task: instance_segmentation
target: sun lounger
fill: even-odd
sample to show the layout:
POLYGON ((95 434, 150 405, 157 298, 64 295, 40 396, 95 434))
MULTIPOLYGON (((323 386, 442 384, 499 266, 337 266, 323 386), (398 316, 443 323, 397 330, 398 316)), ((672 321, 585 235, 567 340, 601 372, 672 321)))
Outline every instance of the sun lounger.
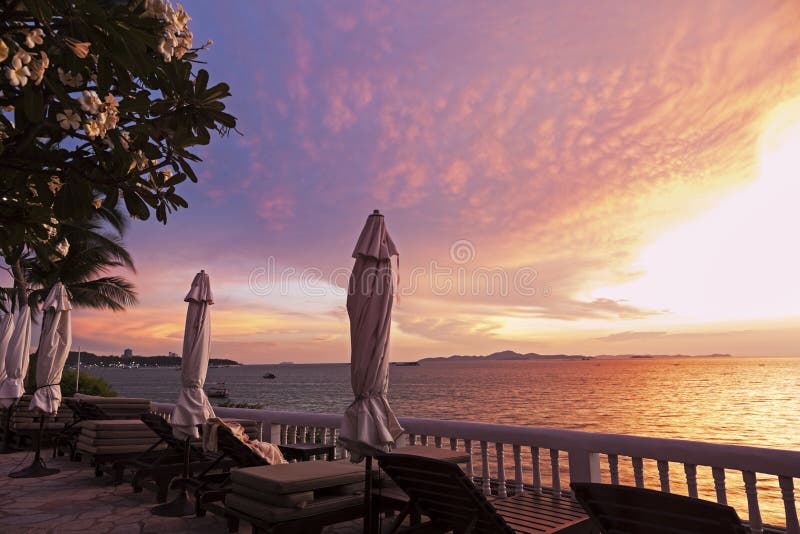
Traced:
MULTIPOLYGON (((221 461, 220 454, 207 454, 203 452, 198 441, 194 440, 187 444, 186 440, 174 437, 172 426, 160 415, 148 413, 141 416, 141 421, 153 435, 157 436, 162 449, 157 451, 148 450, 135 457, 120 459, 114 463, 115 483, 120 483, 126 470, 132 470, 131 483, 135 492, 141 492, 145 485, 154 483, 157 502, 165 502, 171 481, 183 473, 188 448, 190 473, 215 469, 228 469, 233 463, 221 461)), ((117 441, 123 441, 127 438, 119 437, 117 441)))
POLYGON ((591 532, 588 518, 579 504, 566 496, 556 496, 546 493, 529 493, 509 498, 488 500, 473 484, 456 463, 444 460, 394 453, 377 455, 380 467, 409 497, 408 504, 391 526, 391 532, 399 532, 407 515, 415 513, 428 518, 428 522, 411 527, 407 532, 447 532, 451 530, 476 534, 546 533, 551 532, 576 533, 591 532))
POLYGON ((617 532, 631 534, 744 534, 750 531, 743 525, 734 508, 713 502, 658 491, 626 486, 594 483, 571 483, 571 487, 577 499, 583 506, 597 526, 604 532, 617 532))
POLYGON ((327 525, 362 517, 364 509, 363 487, 364 483, 364 467, 347 461, 315 461, 241 468, 231 472, 231 487, 225 498, 224 508, 216 503, 206 503, 207 507, 225 516, 232 530, 238 529, 238 520, 246 521, 257 529, 272 533, 315 533, 327 525))
POLYGON ((106 397, 83 395, 79 394, 73 397, 83 405, 87 406, 92 405, 101 410, 108 418, 115 419, 139 419, 142 415, 151 411, 151 404, 150 400, 141 398, 121 397, 106 397))
MULTIPOLYGON (((30 444, 32 436, 38 432, 40 427, 40 413, 28 410, 32 395, 23 395, 11 411, 11 418, 8 424, 8 432, 6 436, 5 428, 7 413, 6 409, 0 408, 0 428, 2 428, 4 445, 14 449, 23 449, 30 444)), ((73 414, 69 407, 63 405, 56 415, 47 415, 42 429, 44 433, 43 439, 47 439, 51 436, 63 430, 65 426, 73 421, 73 414)))
POLYGON ((95 468, 95 475, 100 478, 107 470, 115 482, 121 480, 121 473, 115 464, 121 461, 141 456, 145 453, 157 454, 167 446, 141 421, 129 419, 92 420, 80 422, 81 430, 77 443, 77 451, 89 457, 95 468))

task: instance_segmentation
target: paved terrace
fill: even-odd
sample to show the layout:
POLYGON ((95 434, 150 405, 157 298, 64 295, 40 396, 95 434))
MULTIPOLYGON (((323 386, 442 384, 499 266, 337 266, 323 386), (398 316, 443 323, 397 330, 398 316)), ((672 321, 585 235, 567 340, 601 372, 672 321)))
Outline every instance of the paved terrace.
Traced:
MULTIPOLYGON (((209 513, 206 517, 165 518, 151 515, 149 511, 155 504, 155 495, 146 489, 140 493, 133 493, 130 483, 113 486, 108 476, 96 479, 93 469, 85 462, 70 462, 66 456, 50 460, 47 450, 43 452, 49 466, 61 469, 60 473, 45 478, 15 479, 7 477, 8 473, 30 465, 33 455, 32 451, 0 455, 0 532, 7 534, 34 534, 76 532, 82 531, 94 534, 197 533, 228 533, 225 521, 209 513)), ((355 521, 327 527, 323 532, 327 534, 356 534, 362 531, 361 521, 355 521)), ((242 523, 239 532, 250 533, 249 525, 242 523)))

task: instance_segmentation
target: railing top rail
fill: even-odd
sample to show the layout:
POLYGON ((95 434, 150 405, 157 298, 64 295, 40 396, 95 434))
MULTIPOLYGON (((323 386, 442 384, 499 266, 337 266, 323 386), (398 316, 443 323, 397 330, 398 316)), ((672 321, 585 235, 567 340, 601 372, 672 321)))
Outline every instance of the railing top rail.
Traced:
MULTIPOLYGON (((530 446, 568 451, 592 452, 670 461, 680 463, 724 468, 800 478, 800 451, 795 451, 748 446, 722 444, 685 440, 592 432, 465 421, 402 417, 398 419, 407 432, 421 435, 428 435, 530 446)), ((225 417, 250 418, 272 423, 324 427, 340 427, 342 414, 330 414, 260 410, 237 408, 214 408, 218 415, 225 417)), ((170 410, 174 405, 167 403, 152 403, 156 409, 170 410)))

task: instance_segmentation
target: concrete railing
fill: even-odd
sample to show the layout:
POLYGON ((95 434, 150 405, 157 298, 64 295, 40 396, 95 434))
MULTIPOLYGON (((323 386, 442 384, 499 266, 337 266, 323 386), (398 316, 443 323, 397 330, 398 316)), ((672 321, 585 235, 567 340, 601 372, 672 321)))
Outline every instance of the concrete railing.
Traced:
MULTIPOLYGON (((627 472, 628 461, 634 486, 645 487, 646 480, 655 480, 662 491, 669 492, 677 485, 685 486, 685 492, 691 497, 699 498, 698 467, 710 471, 713 482, 713 496, 718 502, 740 508, 740 514, 746 511, 752 533, 764 533, 761 502, 768 501, 770 523, 778 513, 783 519, 788 534, 800 534, 794 491, 794 478, 800 478, 800 452, 793 451, 692 441, 474 422, 413 418, 399 418, 407 433, 407 442, 463 450, 471 455, 465 471, 488 494, 493 492, 502 497, 527 491, 548 491, 558 495, 568 491, 568 485, 561 481, 563 475, 571 481, 609 482, 617 485, 627 472), (743 495, 727 487, 727 472, 739 472, 743 486, 743 495), (767 478, 775 479, 778 485, 773 488, 758 488, 767 478), (654 462, 657 470, 647 473, 645 466, 654 462), (670 467, 676 467, 683 472, 676 476, 670 467), (729 492, 735 497, 729 502, 729 492)), ((219 417, 253 419, 262 422, 262 440, 276 443, 317 442, 335 443, 342 418, 340 414, 299 413, 237 408, 214 408, 219 417)), ((173 404, 153 403, 155 412, 170 414, 173 404)), ((337 457, 346 457, 346 451, 337 449, 337 457)))

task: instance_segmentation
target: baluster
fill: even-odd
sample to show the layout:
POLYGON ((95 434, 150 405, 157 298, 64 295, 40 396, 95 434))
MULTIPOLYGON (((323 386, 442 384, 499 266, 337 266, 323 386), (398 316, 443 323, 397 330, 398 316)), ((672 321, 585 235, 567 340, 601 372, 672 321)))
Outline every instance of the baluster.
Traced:
POLYGON ((643 463, 643 459, 638 457, 632 457, 632 463, 634 471, 635 485, 639 488, 644 488, 643 463))
POLYGON ((428 442, 428 435, 426 434, 421 436, 421 445, 426 446, 427 446, 428 442))
POLYGON ((453 437, 449 438, 450 446, 451 450, 453 451, 457 451, 458 449, 458 439, 456 438, 451 438, 453 437))
POLYGON ((523 474, 522 465, 521 450, 521 446, 517 444, 513 444, 513 449, 515 472, 515 482, 514 495, 522 495, 524 492, 523 474))
POLYGON ((438 436, 437 435, 434 439, 436 449, 437 448, 442 448, 442 437, 438 436))
POLYGON ((688 496, 694 498, 698 498, 697 477, 697 472, 696 465, 692 464, 684 464, 684 468, 688 490, 688 496))
POLYGON ((561 494, 560 474, 559 463, 559 451, 556 449, 550 449, 551 469, 552 477, 553 495, 558 498, 561 494))
POLYGON ((488 443, 485 441, 481 441, 480 444, 481 449, 482 469, 482 488, 484 495, 491 495, 491 486, 489 465, 488 456, 488 443))
POLYGON ((469 457, 466 467, 466 474, 470 481, 474 483, 474 469, 472 457, 472 440, 466 439, 464 441, 464 448, 469 457))
POLYGON ((329 436, 329 428, 326 427, 321 429, 321 443, 326 444, 330 443, 329 442, 328 440, 329 436))
POLYGON ((415 444, 416 438, 415 434, 411 433, 409 433, 408 436, 408 441, 410 446, 416 445, 415 444))
POLYGON ((763 532, 761 515, 758 500, 756 482, 756 474, 752 471, 742 471, 745 487, 745 491, 748 503, 749 523, 750 528, 753 534, 762 534, 763 532))
POLYGON ((500 442, 495 444, 497 464, 498 495, 501 499, 507 497, 507 491, 505 478, 504 457, 504 445, 500 442))
POLYGON ((669 493, 670 491, 669 470, 669 466, 668 461, 664 460, 657 460, 657 466, 659 474, 660 483, 662 492, 669 493))
POLYGON ((795 503, 793 481, 791 477, 787 476, 779 476, 779 483, 784 503, 786 522, 786 530, 787 534, 800 534, 800 524, 798 521, 798 517, 795 503))
POLYGON ((609 454, 608 457, 609 468, 611 483, 615 485, 619 485, 619 472, 618 455, 614 454, 609 454))
POLYGON ((281 424, 280 429, 279 444, 287 444, 288 442, 288 425, 281 424))
POLYGON ((714 480, 714 484, 716 493, 717 502, 724 505, 727 505, 727 501, 725 477, 725 472, 723 468, 717 467, 712 467, 712 475, 714 480))
POLYGON ((540 462, 540 452, 539 447, 532 447, 530 448, 532 460, 533 484, 533 489, 534 493, 540 494, 542 487, 541 481, 540 462))

